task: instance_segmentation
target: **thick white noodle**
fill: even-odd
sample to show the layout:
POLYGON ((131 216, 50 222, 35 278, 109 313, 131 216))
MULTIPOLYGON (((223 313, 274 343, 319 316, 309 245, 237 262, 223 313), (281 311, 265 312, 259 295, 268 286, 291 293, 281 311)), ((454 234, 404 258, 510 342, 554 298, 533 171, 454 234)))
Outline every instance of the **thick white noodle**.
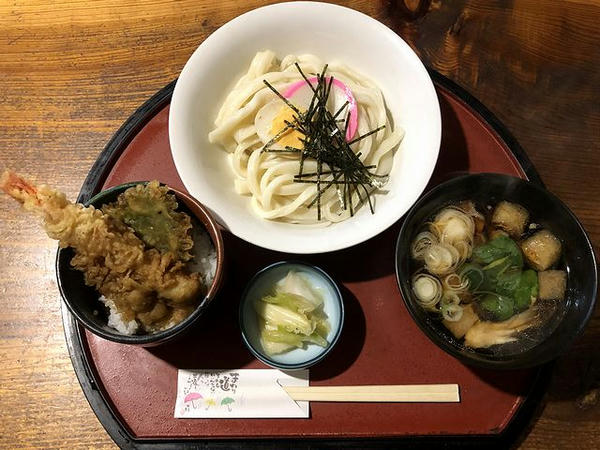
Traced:
MULTIPOLYGON (((322 72, 324 63, 314 55, 285 56, 279 64, 273 51, 263 51, 255 55, 246 74, 238 81, 223 103, 215 121, 215 129, 209 133, 209 141, 220 145, 230 153, 231 168, 235 176, 234 187, 237 193, 251 196, 252 209, 262 218, 296 223, 325 225, 350 218, 350 210, 342 208, 338 191, 333 186, 323 193, 320 200, 322 220, 317 222, 317 205, 307 208, 317 195, 316 185, 307 183, 295 183, 293 177, 299 171, 299 155, 261 152, 263 145, 257 134, 254 124, 255 117, 260 108, 277 97, 263 84, 265 79, 281 92, 288 85, 302 79, 294 64, 298 63, 307 76, 322 72)), ((365 165, 376 165, 375 174, 386 175, 391 169, 393 153, 402 139, 404 132, 400 127, 392 125, 388 118, 382 93, 372 82, 344 65, 333 62, 328 67, 327 74, 345 83, 351 90, 356 100, 358 109, 358 136, 385 124, 384 129, 352 145, 352 149, 357 153, 361 152, 360 158, 365 165)), ((316 171, 316 162, 307 160, 304 164, 305 172, 316 171)), ((358 205, 359 199, 355 192, 352 205, 358 205)))

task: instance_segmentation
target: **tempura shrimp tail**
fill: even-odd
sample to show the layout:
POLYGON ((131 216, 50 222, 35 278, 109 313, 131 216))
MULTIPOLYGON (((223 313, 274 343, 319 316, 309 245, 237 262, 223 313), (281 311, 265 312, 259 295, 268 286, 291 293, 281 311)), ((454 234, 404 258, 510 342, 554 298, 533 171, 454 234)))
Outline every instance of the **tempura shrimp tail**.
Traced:
POLYGON ((79 207, 69 202, 64 194, 54 190, 44 185, 36 186, 21 176, 10 170, 5 170, 0 178, 0 189, 21 203, 26 210, 33 212, 42 217, 45 220, 46 230, 50 236, 55 239, 62 240, 65 232, 73 222, 73 216, 75 216, 79 207))
POLYGON ((87 207, 70 202, 64 194, 45 185, 36 186, 19 175, 11 171, 5 171, 0 179, 0 189, 23 204, 24 208, 42 217, 44 222, 44 229, 50 238, 58 240, 61 247, 72 247, 76 249, 79 259, 90 259, 82 265, 92 264, 94 259, 100 256, 107 259, 112 269, 122 266, 126 261, 130 263, 142 258, 143 252, 143 244, 130 230, 117 234, 101 211, 91 206, 87 207))
POLYGON ((34 210, 40 208, 43 202, 43 199, 39 192, 37 187, 32 184, 27 180, 14 172, 10 170, 5 170, 0 177, 0 189, 24 205, 24 208, 34 210))

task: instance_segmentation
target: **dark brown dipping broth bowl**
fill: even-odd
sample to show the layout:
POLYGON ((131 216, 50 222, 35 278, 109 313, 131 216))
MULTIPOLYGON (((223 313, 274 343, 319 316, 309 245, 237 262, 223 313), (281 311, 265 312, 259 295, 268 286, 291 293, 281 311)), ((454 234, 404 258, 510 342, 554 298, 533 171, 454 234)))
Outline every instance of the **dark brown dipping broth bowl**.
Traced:
MULTIPOLYGON (((165 343, 181 336, 192 327, 215 297, 223 282, 224 262, 224 248, 220 229, 211 215, 205 207, 188 194, 170 187, 170 192, 176 196, 179 205, 178 211, 187 213, 192 219, 193 227, 202 226, 210 237, 217 256, 217 265, 213 282, 193 313, 180 323, 166 330, 151 334, 124 335, 107 325, 108 317, 108 310, 98 299, 100 295, 94 288, 85 285, 83 273, 73 268, 70 263, 74 253, 72 248, 59 249, 57 254, 56 267, 58 285, 62 297, 69 310, 83 326, 93 333, 108 340, 120 343, 137 345, 149 347, 165 343)), ((92 198, 85 206, 92 205, 98 208, 105 204, 115 201, 119 195, 127 189, 146 181, 140 181, 119 185, 101 192, 92 198)))
POLYGON ((571 211, 553 194, 537 185, 522 179, 502 174, 483 173, 457 177, 438 185, 423 196, 407 213, 397 241, 396 252, 396 277, 407 309, 421 330, 440 348, 464 363, 481 367, 511 369, 532 367, 549 361, 564 353, 583 330, 593 312, 597 293, 597 268, 593 248, 585 230, 571 211), (564 300, 565 306, 554 313, 563 315, 557 326, 547 337, 536 345, 521 352, 502 355, 481 349, 476 350, 465 347, 461 340, 457 340, 435 315, 427 312, 417 303, 412 291, 411 278, 418 265, 411 257, 410 248, 412 242, 427 220, 444 207, 462 200, 473 200, 476 205, 494 205, 502 200, 520 204, 529 211, 531 220, 550 230, 562 243, 562 266, 567 270, 567 289, 564 300))

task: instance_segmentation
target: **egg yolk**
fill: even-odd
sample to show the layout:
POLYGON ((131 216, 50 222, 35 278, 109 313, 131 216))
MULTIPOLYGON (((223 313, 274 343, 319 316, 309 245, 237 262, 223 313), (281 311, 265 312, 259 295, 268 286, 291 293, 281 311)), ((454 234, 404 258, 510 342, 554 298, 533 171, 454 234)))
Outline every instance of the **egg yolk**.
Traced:
MULTIPOLYGON (((278 134, 283 129, 286 127, 286 121, 293 123, 296 118, 295 112, 289 106, 283 106, 277 115, 273 119, 271 125, 271 133, 273 136, 278 134)), ((304 138, 304 134, 297 130, 293 129, 289 129, 278 139, 277 143, 284 147, 288 146, 296 148, 303 148, 304 143, 300 140, 304 138)))

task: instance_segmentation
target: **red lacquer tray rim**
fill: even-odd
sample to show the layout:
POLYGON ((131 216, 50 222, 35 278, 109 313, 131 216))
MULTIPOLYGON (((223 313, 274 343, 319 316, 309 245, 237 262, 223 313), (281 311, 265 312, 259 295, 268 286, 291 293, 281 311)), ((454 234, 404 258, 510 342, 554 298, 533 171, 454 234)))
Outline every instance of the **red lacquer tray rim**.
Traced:
MULTIPOLYGON (((427 447, 444 444, 445 446, 484 445, 503 448, 517 440, 530 421, 546 389, 553 363, 538 368, 530 389, 519 408, 502 432, 490 435, 413 436, 389 439, 322 439, 310 438, 303 441, 282 439, 272 440, 255 439, 249 440, 227 440, 210 438, 194 440, 152 440, 135 438, 118 418, 104 397, 89 362, 90 356, 82 339, 83 329, 62 303, 63 322, 67 345, 74 369, 86 397, 96 415, 113 440, 122 448, 176 448, 197 447, 200 441, 206 446, 227 444, 227 448, 279 448, 290 445, 297 446, 332 445, 340 444, 351 447, 387 447, 405 444, 420 447, 427 447)), ((95 194, 104 183, 109 172, 127 146, 148 121, 169 103, 176 81, 176 79, 158 92, 146 102, 125 122, 108 143, 96 161, 83 184, 77 202, 85 202, 95 194)), ((498 119, 476 99, 459 86, 436 71, 429 70, 437 89, 443 89, 466 106, 468 110, 488 125, 495 133, 498 140, 504 143, 518 162, 528 179, 538 184, 543 184, 533 165, 516 140, 498 119)))

